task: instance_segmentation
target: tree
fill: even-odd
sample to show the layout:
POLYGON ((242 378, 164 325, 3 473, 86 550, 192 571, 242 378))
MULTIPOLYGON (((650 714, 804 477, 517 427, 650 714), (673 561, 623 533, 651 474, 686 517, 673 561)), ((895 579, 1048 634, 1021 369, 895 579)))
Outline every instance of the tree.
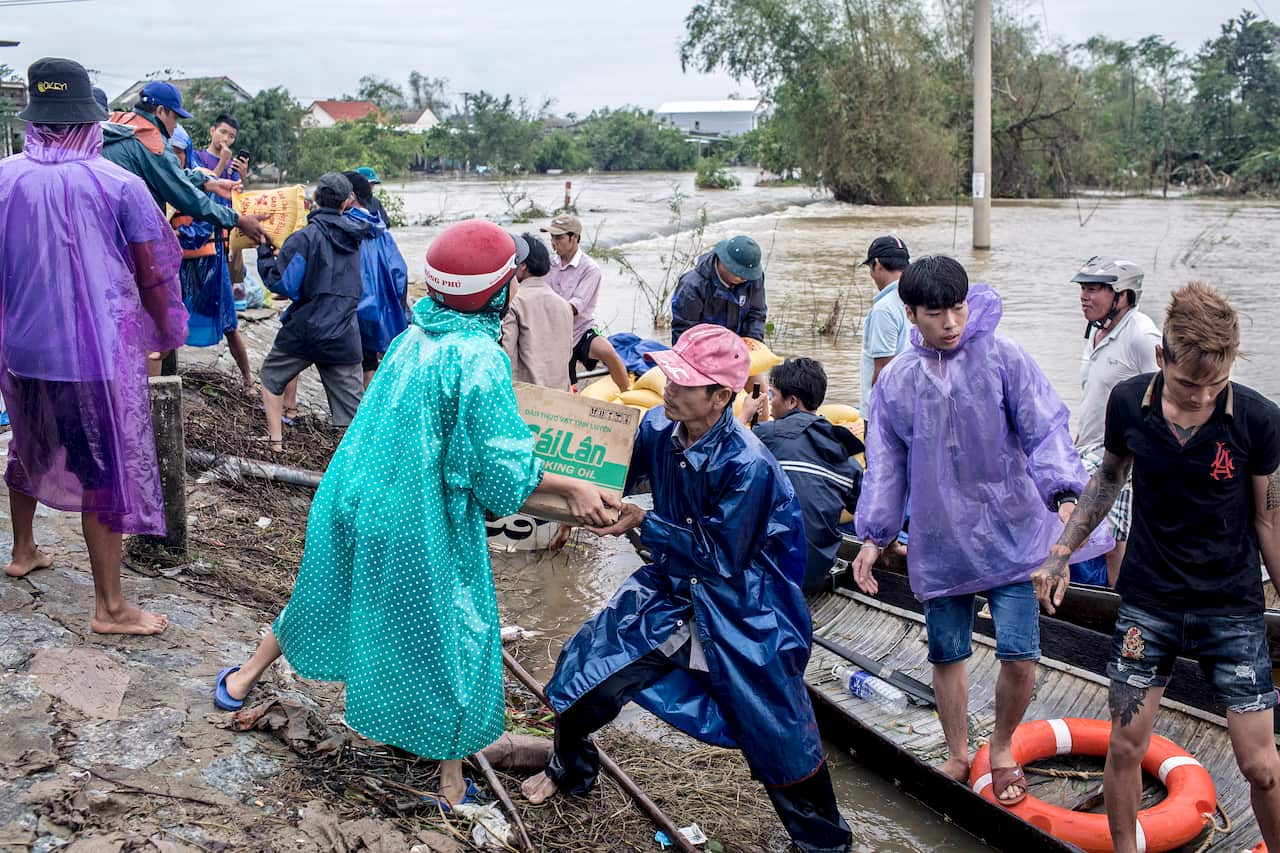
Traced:
POLYGON ((596 169, 604 171, 639 170, 682 170, 692 168, 697 160, 697 148, 686 140, 683 132, 659 121, 652 112, 633 108, 611 110, 606 108, 592 112, 580 125, 582 143, 596 169))
POLYGON ((588 155, 582 151, 575 136, 564 130, 557 130, 544 137, 535 150, 533 158, 533 166, 539 172, 545 172, 551 169, 557 169, 565 171, 576 171, 584 168, 591 163, 588 155))
POLYGON ((1185 68, 1185 60, 1180 50, 1171 42, 1157 35, 1150 35, 1137 42, 1137 52, 1150 84, 1160 98, 1160 144, 1162 168, 1162 197, 1167 197, 1172 166, 1171 157, 1171 144, 1168 122, 1169 99, 1177 98, 1181 91, 1182 75, 1185 68))
POLYGON ((404 92, 400 86, 385 78, 374 75, 367 75, 360 78, 356 99, 370 101, 377 105, 382 112, 390 114, 402 111, 408 108, 404 92))
POLYGON ((410 106, 416 110, 429 109, 439 118, 443 119, 451 109, 445 93, 448 85, 448 79, 443 77, 428 77, 415 70, 410 72, 408 80, 410 106))

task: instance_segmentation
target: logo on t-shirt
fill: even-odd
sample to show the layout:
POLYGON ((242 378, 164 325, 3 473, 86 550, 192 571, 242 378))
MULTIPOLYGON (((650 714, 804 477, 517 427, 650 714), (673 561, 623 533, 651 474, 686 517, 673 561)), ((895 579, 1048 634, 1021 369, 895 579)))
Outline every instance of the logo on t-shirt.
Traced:
POLYGON ((1229 450, 1223 442, 1217 442, 1217 448, 1210 472, 1211 477, 1216 480, 1225 480, 1234 478, 1234 463, 1229 450))

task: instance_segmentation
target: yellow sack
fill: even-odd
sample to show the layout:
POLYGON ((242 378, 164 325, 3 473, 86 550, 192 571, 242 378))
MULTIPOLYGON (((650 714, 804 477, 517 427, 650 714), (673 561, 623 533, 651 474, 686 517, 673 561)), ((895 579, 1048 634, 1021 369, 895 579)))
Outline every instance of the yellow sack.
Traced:
POLYGON ((632 390, 646 390, 654 392, 660 396, 664 393, 667 380, 665 374, 656 366, 649 370, 637 380, 633 382, 632 390))
POLYGON ((662 395, 646 388, 634 388, 626 392, 621 393, 618 398, 619 402, 628 405, 640 406, 647 410, 664 404, 662 395))
POLYGON ((848 405, 835 403, 828 403, 817 408, 816 413, 834 424, 844 425, 862 421, 862 417, 856 408, 848 405))
POLYGON ((609 402, 615 401, 619 394, 619 390, 615 382, 609 376, 604 376, 582 389, 579 394, 584 397, 609 402))
POLYGON ((774 353, 766 344, 753 338, 743 337, 742 339, 748 348, 750 356, 750 369, 749 376, 756 376, 764 373, 773 367, 781 363, 785 360, 774 353))
MULTIPOLYGON (((232 205, 238 214, 257 216, 273 244, 278 250, 290 235, 302 229, 307 223, 305 197, 305 188, 300 184, 275 189, 232 194, 232 205)), ((257 245, 238 229, 232 229, 229 241, 230 251, 235 252, 257 245)))

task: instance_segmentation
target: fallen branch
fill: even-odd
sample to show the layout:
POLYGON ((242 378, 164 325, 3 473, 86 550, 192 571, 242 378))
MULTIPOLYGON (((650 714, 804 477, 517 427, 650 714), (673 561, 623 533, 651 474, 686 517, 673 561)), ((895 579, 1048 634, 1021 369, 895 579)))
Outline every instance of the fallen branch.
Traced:
POLYGON ((480 769, 489 785, 512 820, 518 834, 522 850, 526 853, 538 853, 529 836, 519 812, 505 787, 495 772, 491 764, 482 752, 477 752, 472 757, 480 769))
MULTIPOLYGON (((602 769, 619 785, 668 837, 676 849, 682 853, 698 853, 698 849, 688 841, 671 820, 597 744, 597 749, 602 769)), ((543 688, 531 674, 527 672, 511 654, 504 649, 502 653, 504 663, 516 678, 545 703, 549 704, 543 688)))

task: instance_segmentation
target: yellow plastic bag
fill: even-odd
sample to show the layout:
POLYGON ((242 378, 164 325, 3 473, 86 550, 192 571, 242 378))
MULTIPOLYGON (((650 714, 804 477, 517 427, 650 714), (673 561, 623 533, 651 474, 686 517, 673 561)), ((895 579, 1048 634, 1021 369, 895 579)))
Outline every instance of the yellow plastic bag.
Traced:
MULTIPOLYGON (((300 184, 275 189, 232 194, 232 205, 238 214, 257 216, 274 246, 279 249, 290 235, 302 229, 307 224, 305 197, 305 188, 300 184)), ((229 241, 230 250, 234 252, 257 245, 238 229, 232 229, 229 241)))
POLYGON ((579 392, 581 396, 593 399, 609 402, 615 401, 619 394, 619 390, 615 382, 609 376, 604 376, 584 388, 579 392))
POLYGON ((828 403, 818 407, 816 413, 834 424, 843 425, 861 421, 862 417, 856 408, 848 405, 836 403, 828 403))
POLYGON ((773 367, 781 363, 785 360, 773 352, 766 344, 753 338, 743 337, 742 339, 748 348, 750 356, 750 376, 757 376, 766 372, 773 367))
POLYGON ((628 405, 640 406, 647 410, 664 404, 662 395, 646 388, 634 388, 626 392, 621 393, 618 398, 621 403, 628 405))
POLYGON ((665 375, 660 368, 655 366, 633 383, 632 390, 648 390, 660 395, 664 393, 667 380, 665 375))

